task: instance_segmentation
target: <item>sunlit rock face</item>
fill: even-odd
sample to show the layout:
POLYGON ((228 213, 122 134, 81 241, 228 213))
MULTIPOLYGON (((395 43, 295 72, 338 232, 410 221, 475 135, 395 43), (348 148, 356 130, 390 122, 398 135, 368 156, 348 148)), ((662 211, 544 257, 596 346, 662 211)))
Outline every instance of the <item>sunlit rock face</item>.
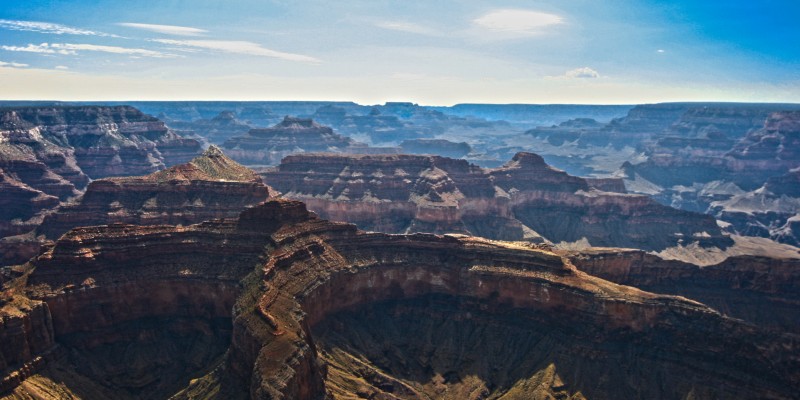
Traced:
POLYGON ((572 176, 548 166, 540 156, 530 153, 519 153, 502 168, 483 169, 463 161, 436 156, 303 154, 286 157, 277 168, 262 174, 266 182, 289 198, 301 200, 324 218, 354 223, 366 230, 399 233, 418 232, 471 234, 501 240, 561 241, 574 242, 586 238, 592 245, 656 249, 673 245, 679 241, 687 243, 694 241, 724 245, 726 241, 712 218, 663 206, 645 196, 598 190, 596 185, 624 191, 620 181, 595 182, 572 176))

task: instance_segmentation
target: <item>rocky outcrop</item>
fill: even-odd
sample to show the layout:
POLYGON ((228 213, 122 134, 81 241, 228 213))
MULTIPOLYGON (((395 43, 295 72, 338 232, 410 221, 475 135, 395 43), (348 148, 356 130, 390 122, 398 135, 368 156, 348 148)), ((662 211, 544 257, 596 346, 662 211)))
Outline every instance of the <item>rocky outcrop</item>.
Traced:
POLYGON ((480 239, 427 235, 364 234, 351 225, 324 221, 307 212, 301 202, 273 201, 246 210, 239 218, 183 227, 114 225, 73 230, 36 261, 28 282, 28 295, 43 302, 50 311, 54 341, 66 349, 58 364, 72 373, 58 383, 65 389, 93 382, 123 397, 168 397, 195 371, 187 359, 156 351, 181 343, 198 331, 213 339, 207 347, 229 346, 226 358, 209 373, 192 379, 185 390, 201 397, 216 393, 230 394, 231 386, 248 390, 227 398, 318 399, 327 395, 396 398, 442 397, 443 392, 528 398, 545 395, 579 398, 788 398, 798 391, 800 360, 797 337, 772 332, 723 316, 700 303, 617 285, 576 270, 567 260, 551 252, 480 239), (136 362, 111 363, 124 342, 127 354, 137 354, 136 362), (173 321, 157 336, 147 321, 173 321), (359 338, 352 332, 370 332, 359 338))
POLYGON ((51 239, 55 239, 74 227, 123 223, 138 225, 182 224, 187 225, 213 219, 236 217, 244 208, 265 201, 270 193, 257 174, 226 157, 220 149, 212 145, 205 153, 188 163, 176 166, 141 177, 109 178, 97 180, 90 183, 84 195, 73 204, 64 206, 45 218, 37 233, 51 239))
POLYGON ((227 153, 234 159, 244 164, 265 165, 275 164, 286 155, 299 152, 328 151, 341 151, 358 144, 352 140, 335 133, 331 128, 316 123, 310 119, 295 118, 287 116, 282 122, 270 128, 250 130, 246 135, 229 139, 223 145, 227 153))
POLYGON ((262 174, 266 182, 289 198, 301 200, 324 218, 355 223, 362 229, 397 233, 420 232, 445 233, 463 233, 503 240, 541 240, 540 235, 553 242, 587 240, 594 245, 658 249, 680 242, 728 243, 712 218, 663 206, 645 196, 601 191, 593 188, 586 180, 549 167, 540 156, 530 153, 519 153, 502 168, 485 170, 463 161, 434 156, 415 156, 405 155, 377 156, 314 154, 296 155, 285 158, 277 169, 262 174))

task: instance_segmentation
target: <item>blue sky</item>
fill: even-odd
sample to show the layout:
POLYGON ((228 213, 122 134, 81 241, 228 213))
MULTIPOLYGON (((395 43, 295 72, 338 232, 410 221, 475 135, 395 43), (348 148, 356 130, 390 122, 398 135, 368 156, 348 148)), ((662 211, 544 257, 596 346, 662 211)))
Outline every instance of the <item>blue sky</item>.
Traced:
POLYGON ((690 100, 800 102, 800 2, 793 0, 729 1, 597 0, 547 1, 333 1, 247 0, 238 1, 172 0, 126 2, 98 0, 0 0, 0 98, 9 99, 117 100, 172 99, 291 100, 350 100, 366 103, 405 101, 441 105, 463 102, 515 103, 631 103, 690 100))

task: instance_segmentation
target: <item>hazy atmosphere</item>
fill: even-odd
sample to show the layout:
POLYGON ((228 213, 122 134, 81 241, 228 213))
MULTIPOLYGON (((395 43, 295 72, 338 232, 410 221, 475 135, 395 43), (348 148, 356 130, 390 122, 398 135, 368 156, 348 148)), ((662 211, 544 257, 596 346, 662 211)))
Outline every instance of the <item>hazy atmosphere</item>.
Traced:
POLYGON ((116 100, 170 99, 305 100, 348 100, 369 104, 400 100, 432 105, 447 105, 462 102, 505 103, 590 103, 621 104, 686 100, 785 102, 800 101, 800 32, 794 19, 800 14, 800 3, 790 0, 703 2, 642 0, 594 1, 450 1, 430 2, 346 1, 241 1, 177 0, 122 2, 102 0, 54 1, 49 0, 5 1, 0 12, 0 81, 5 99, 116 100))

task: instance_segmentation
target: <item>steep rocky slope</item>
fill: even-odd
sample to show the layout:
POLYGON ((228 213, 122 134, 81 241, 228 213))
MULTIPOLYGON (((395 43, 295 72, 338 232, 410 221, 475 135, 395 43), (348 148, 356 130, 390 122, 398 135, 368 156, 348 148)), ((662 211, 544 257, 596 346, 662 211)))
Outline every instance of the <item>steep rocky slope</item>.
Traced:
POLYGON ((27 300, 19 294, 3 308, 6 321, 19 321, 13 330, 0 326, 4 392, 20 399, 33 390, 58 390, 88 397, 111 393, 118 398, 164 398, 176 392, 179 397, 299 399, 340 398, 594 398, 702 399, 723 398, 791 398, 800 388, 800 342, 796 336, 772 332, 728 318, 699 303, 614 284, 576 270, 568 261, 550 252, 479 239, 420 235, 394 235, 361 233, 352 225, 323 221, 308 213, 301 202, 272 201, 244 211, 238 219, 220 220, 185 227, 116 225, 72 230, 36 262, 27 279, 27 300))
POLYGON ((727 242, 712 218, 663 206, 645 196, 599 191, 585 180, 549 167, 538 155, 520 152, 502 168, 484 170, 465 161, 433 156, 390 155, 384 156, 305 154, 286 157, 277 169, 262 174, 266 182, 290 198, 304 201, 324 218, 355 223, 362 229, 398 233, 408 232, 463 233, 504 240, 541 240, 540 235, 553 242, 587 240, 593 245, 659 249, 683 242, 697 241, 724 246, 727 242))

